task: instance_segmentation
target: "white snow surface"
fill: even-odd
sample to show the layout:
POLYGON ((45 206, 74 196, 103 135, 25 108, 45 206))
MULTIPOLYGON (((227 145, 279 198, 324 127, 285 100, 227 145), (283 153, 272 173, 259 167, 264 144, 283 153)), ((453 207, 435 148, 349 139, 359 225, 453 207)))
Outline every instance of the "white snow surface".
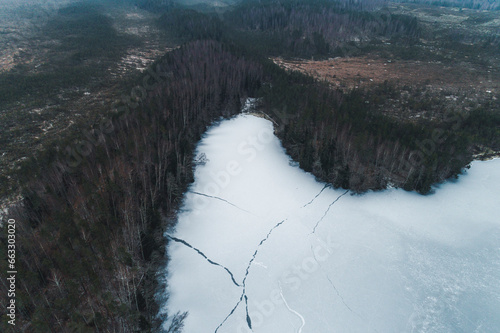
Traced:
POLYGON ((471 168, 457 180, 438 186, 434 194, 425 196, 397 189, 354 195, 344 190, 327 187, 294 165, 273 133, 272 122, 250 115, 240 115, 211 127, 198 145, 198 154, 205 153, 209 161, 195 168, 195 181, 186 195, 176 229, 166 234, 178 241, 169 241, 168 252, 171 259, 167 268, 169 300, 164 308, 170 314, 180 311, 189 311, 184 328, 185 333, 226 332, 299 333, 362 332, 500 332, 500 160, 473 163, 471 168))

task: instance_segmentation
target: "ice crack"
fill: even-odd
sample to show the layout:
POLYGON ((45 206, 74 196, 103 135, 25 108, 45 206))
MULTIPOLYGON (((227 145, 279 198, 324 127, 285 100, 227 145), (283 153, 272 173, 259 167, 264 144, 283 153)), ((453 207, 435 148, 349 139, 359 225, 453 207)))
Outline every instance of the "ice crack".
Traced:
POLYGON ((223 268, 230 276, 232 281, 236 286, 241 287, 243 287, 241 285, 237 283, 232 272, 226 267, 208 258, 203 252, 196 248, 191 245, 185 241, 181 239, 168 235, 167 236, 167 237, 174 241, 182 244, 192 249, 202 256, 204 258, 211 264, 223 268))
MULTIPOLYGON (((252 328, 252 323, 248 308, 248 297, 246 293, 246 283, 251 266, 256 258, 260 248, 269 238, 275 229, 282 225, 288 219, 284 219, 275 225, 259 243, 254 253, 247 266, 243 280, 241 285, 236 283, 233 278, 233 282, 238 286, 243 288, 242 293, 238 301, 231 311, 217 327, 214 333, 216 333, 234 313, 240 304, 245 301, 246 320, 248 328, 253 331, 252 328)), ((297 332, 301 333, 302 329, 305 325, 305 321, 304 317, 294 310, 290 308, 283 295, 280 284, 281 296, 288 310, 298 316, 302 320, 302 325, 297 332)), ((241 208, 222 198, 192 191, 191 193, 215 199, 225 202, 241 210, 254 215, 254 214, 241 208)), ((349 192, 349 189, 332 202, 320 220, 316 224, 312 233, 314 233, 317 227, 326 215, 331 207, 343 196, 349 192)), ((326 184, 316 196, 303 206, 300 208, 303 208, 313 203, 330 185, 326 184)), ((337 290, 337 293, 346 306, 352 311, 345 303, 337 290)), ((336 289, 331 280, 327 277, 334 288, 336 291, 336 289)))
POLYGON ((329 282, 336 294, 347 309, 354 314, 360 318, 360 319, 365 320, 365 319, 350 307, 346 302, 342 296, 329 276, 323 268, 321 264, 317 259, 314 251, 311 244, 311 251, 314 259, 329 282))
POLYGON ((272 232, 286 221, 288 219, 284 219, 275 225, 268 233, 265 238, 261 240, 258 246, 249 262, 247 267, 245 276, 243 280, 243 286, 245 286, 246 279, 248 275, 249 271, 250 268, 258 253, 260 247, 270 236, 272 232))
POLYGON ((246 319, 248 327, 252 330, 252 324, 251 319, 249 315, 248 306, 248 298, 245 291, 245 293, 244 295, 246 310, 246 319))
POLYGON ((243 279, 241 287, 243 287, 242 293, 236 305, 226 317, 220 325, 216 328, 215 333, 217 333, 218 329, 223 325, 234 312, 242 301, 244 298, 246 309, 246 321, 249 329, 252 330, 252 324, 248 309, 248 298, 246 294, 246 282, 249 272, 251 266, 257 255, 260 248, 265 241, 267 241, 270 236, 274 230, 284 223, 288 219, 284 219, 275 225, 259 243, 254 253, 247 266, 244 278, 243 279))
POLYGON ((337 295, 340 299, 346 308, 350 311, 354 313, 355 313, 345 301, 332 281, 329 276, 326 272, 324 272, 327 279, 337 295))
POLYGON ((224 323, 228 320, 230 316, 232 316, 235 311, 239 305, 242 301, 245 294, 243 292, 238 302, 237 303, 226 317, 218 326, 215 330, 215 332, 213 333, 217 333, 218 329, 223 326, 224 323))
POLYGON ((319 224, 325 217, 329 211, 330 209, 338 200, 349 192, 349 190, 346 190, 344 193, 339 196, 330 204, 325 212, 322 217, 318 220, 311 233, 311 234, 315 233, 316 229, 317 228, 319 224))
POLYGON ((317 199, 325 189, 331 186, 330 184, 325 184, 325 185, 317 195, 309 202, 300 208, 303 208, 311 204, 316 200, 314 199, 317 199))
POLYGON ((225 199, 215 196, 213 196, 198 192, 194 191, 188 191, 191 193, 209 198, 210 198, 222 201, 240 210, 255 216, 257 216, 251 212, 240 207, 232 203, 225 199))
MULTIPOLYGON (((248 308, 248 297, 246 293, 246 283, 251 266, 256 258, 260 248, 269 238, 275 229, 282 225, 288 219, 284 219, 271 228, 267 234, 259 243, 254 253, 247 266, 242 284, 237 284, 229 270, 224 267, 230 274, 233 281, 236 285, 243 288, 242 293, 238 301, 231 311, 217 327, 214 333, 216 333, 234 313, 240 304, 245 301, 246 320, 248 328, 252 331, 252 323, 248 308)), ((312 233, 315 233, 317 227, 327 214, 331 207, 343 196, 349 192, 347 189, 346 191, 335 199, 328 207, 324 214, 315 226, 312 233)), ((192 191, 191 193, 219 200, 227 203, 241 210, 254 215, 254 214, 241 208, 222 198, 192 191)), ((300 327, 298 332, 301 333, 302 329, 305 325, 305 320, 302 315, 290 308, 283 296, 280 285, 281 296, 285 304, 289 310, 300 318, 302 322, 302 326, 300 327)), ((300 208, 303 208, 313 203, 322 193, 326 189, 331 186, 327 183, 316 196, 312 200, 300 208)), ((336 291, 342 301, 351 312, 352 310, 344 301, 329 278, 330 277, 326 276, 336 291)), ((208 260, 210 260, 199 251, 195 249, 208 260)), ((214 264, 221 266, 215 262, 214 264)), ((191 246, 186 243, 186 245, 191 246)))

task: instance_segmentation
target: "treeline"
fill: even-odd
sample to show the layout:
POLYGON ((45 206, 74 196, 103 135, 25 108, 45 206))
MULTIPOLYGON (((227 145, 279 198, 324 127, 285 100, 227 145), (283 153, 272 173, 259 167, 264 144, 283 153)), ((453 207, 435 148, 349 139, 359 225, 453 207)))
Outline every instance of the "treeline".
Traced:
MULTIPOLYGON (((458 122, 461 129, 465 121, 457 115, 449 115, 449 120, 440 124, 428 122, 416 124, 399 122, 383 116, 378 109, 385 97, 394 95, 393 87, 387 84, 368 91, 354 91, 347 93, 332 90, 323 83, 315 82, 312 78, 295 73, 287 73, 262 57, 260 61, 267 63, 265 83, 257 95, 263 98, 263 107, 265 112, 285 119, 277 133, 290 155, 299 162, 302 168, 313 173, 319 178, 336 186, 361 192, 371 189, 384 189, 389 184, 422 193, 429 193, 432 184, 458 174, 472 160, 470 135, 456 127, 458 122)), ((280 4, 270 1, 262 6, 243 4, 226 16, 234 23, 222 22, 216 17, 184 10, 180 20, 173 10, 162 17, 161 22, 170 24, 172 30, 187 38, 215 38, 236 45, 246 53, 248 57, 256 54, 267 55, 269 50, 256 49, 254 43, 234 32, 236 28, 226 28, 237 24, 248 31, 260 30, 266 33, 270 31, 291 31, 291 20, 301 26, 313 26, 313 23, 335 25, 335 20, 330 20, 328 15, 345 15, 353 25, 356 18, 367 21, 364 30, 372 21, 368 20, 372 14, 363 12, 353 13, 321 1, 308 4, 301 2, 292 6, 290 1, 280 4), (325 15, 323 22, 320 15, 325 15)), ((414 23, 411 19, 400 25, 386 17, 386 33, 391 34, 414 23)), ((256 38, 257 42, 272 41, 261 35, 256 38)), ((331 39, 342 40, 341 34, 334 35, 333 29, 331 39)), ((343 31, 341 22, 337 30, 343 31)), ((277 48, 283 53, 279 43, 277 48)))
MULTIPOLYGON (((295 73, 286 73, 269 62, 265 70, 266 80, 258 96, 263 97, 265 111, 271 113, 277 110, 284 110, 294 120, 279 129, 278 134, 292 157, 301 163, 302 168, 335 185, 359 191, 385 188, 389 184, 427 194, 431 189, 431 185, 457 175, 472 159, 472 147, 476 145, 488 146, 495 150, 500 134, 498 130, 498 105, 485 106, 467 115, 450 113, 441 122, 421 121, 417 123, 405 123, 385 117, 379 111, 384 99, 397 97, 398 93, 392 85, 386 83, 370 90, 345 93, 333 92, 323 84, 295 73)), ((341 55, 343 47, 332 49, 324 35, 340 46, 353 36, 383 36, 397 41, 396 45, 405 50, 413 50, 413 43, 421 33, 416 18, 360 10, 357 3, 338 3, 320 0, 308 2, 302 0, 279 2, 270 0, 258 2, 243 2, 232 11, 226 13, 222 22, 217 16, 205 15, 188 10, 179 15, 173 11, 164 15, 161 22, 170 22, 170 30, 189 39, 197 38, 216 39, 243 49, 247 57, 262 55, 261 60, 270 55, 288 55, 301 56, 315 54, 341 55), (284 39, 294 35, 302 41, 308 32, 313 42, 304 48, 308 53, 301 53, 300 48, 291 49, 282 43, 284 39), (357 26, 351 36, 343 30, 350 25, 357 26), (306 27, 298 33, 295 27, 306 27)))
MULTIPOLYGON (((166 264, 164 231, 167 226, 166 218, 173 213, 193 176, 191 162, 194 147, 211 122, 220 117, 233 115, 240 111, 240 101, 258 89, 262 74, 261 66, 236 55, 219 43, 211 41, 199 41, 188 44, 166 56, 152 68, 166 81, 153 88, 144 99, 132 99, 116 105, 117 112, 106 123, 105 132, 93 132, 95 145, 76 137, 67 140, 77 148, 64 153, 53 150, 23 165, 30 180, 25 186, 22 203, 12 217, 16 219, 16 240, 18 281, 16 294, 17 314, 16 326, 32 332, 156 332, 166 319, 157 317, 161 300, 156 297, 157 293, 165 293, 166 287, 160 285, 158 270, 166 264)), ((179 332, 185 314, 172 314, 170 332, 179 332)), ((1 255, 6 257, 7 242, 5 229, 1 234, 1 255)), ((3 315, 0 331, 7 332, 11 329, 3 315)), ((6 306, 7 292, 1 292, 1 306, 6 306)), ((7 272, 6 261, 1 260, 1 269, 7 272)))
POLYGON ((472 144, 484 146, 493 151, 500 151, 500 103, 496 102, 488 103, 474 110, 464 122, 463 127, 463 131, 467 136, 469 140, 472 144))
MULTIPOLYGON (((260 97, 262 110, 271 115, 279 124, 276 131, 287 151, 305 170, 334 185, 359 191, 384 188, 390 184, 427 194, 432 183, 457 174, 471 161, 470 145, 483 139, 498 138, 498 116, 485 110, 467 119, 451 113, 443 123, 399 123, 377 113, 377 97, 393 94, 390 86, 382 85, 374 90, 343 93, 301 74, 284 71, 246 45, 249 40, 236 40, 229 24, 215 17, 185 11, 186 16, 177 17, 167 12, 162 19, 166 28, 185 40, 203 39, 185 44, 153 65, 151 70, 160 74, 161 82, 142 95, 140 87, 149 81, 141 79, 133 85, 140 88, 116 105, 117 113, 110 115, 104 133, 93 132, 94 138, 69 137, 67 143, 71 149, 49 149, 26 163, 19 172, 27 179, 22 195, 23 201, 14 213, 17 224, 17 268, 20 278, 16 297, 18 309, 17 326, 33 332, 136 332, 155 332, 166 319, 157 317, 161 300, 154 296, 167 290, 161 284, 158 273, 166 262, 164 231, 174 219, 167 219, 174 212, 193 177, 193 151, 202 134, 215 119, 237 115, 246 96, 260 97), (481 124, 485 121, 491 122, 487 130, 481 124)), ((171 314, 169 332, 179 332, 185 314, 171 314)), ((0 255, 6 256, 6 230, 0 233, 1 246, 0 255)), ((10 329, 4 317, 0 329, 6 332, 10 329)), ((1 305, 6 307, 6 293, 2 291, 0 298, 1 305)), ((7 272, 6 261, 1 261, 0 269, 7 272)))
POLYGON ((261 90, 264 110, 280 123, 277 133, 290 156, 300 163, 301 168, 312 173, 322 180, 330 183, 335 186, 362 192, 369 190, 386 188, 389 184, 409 190, 415 190, 421 193, 428 193, 431 189, 431 185, 458 174, 471 160, 470 143, 464 129, 467 123, 463 118, 456 114, 450 114, 446 120, 441 123, 429 122, 416 124, 399 122, 382 115, 377 108, 379 97, 391 93, 390 85, 382 85, 375 91, 366 91, 356 90, 346 94, 332 90, 324 84, 312 81, 307 77, 296 73, 290 74, 270 64, 266 69, 266 73, 273 73, 272 87, 267 85, 261 90))
POLYGON ((176 4, 174 0, 138 0, 133 2, 135 2, 135 3, 139 8, 153 12, 160 12, 168 10, 169 8, 176 7, 176 4))
POLYGON ((408 45, 418 40, 420 30, 416 18, 409 16, 392 14, 379 11, 368 11, 363 8, 364 2, 335 2, 324 0, 305 1, 301 0, 277 1, 267 0, 244 2, 225 15, 226 22, 233 29, 242 33, 241 37, 270 54, 274 56, 309 57, 342 56, 346 44, 370 41, 376 38, 384 38, 396 40, 403 44, 408 45))
POLYGON ((223 17, 213 14, 204 14, 193 10, 175 6, 168 8, 159 20, 159 25, 182 42, 200 39, 212 39, 238 45, 252 53, 257 53, 266 56, 311 57, 343 56, 346 50, 359 47, 359 43, 371 41, 375 38, 385 38, 397 41, 402 45, 412 45, 420 36, 420 28, 416 19, 409 16, 363 10, 366 4, 362 2, 336 2, 324 0, 307 1, 303 0, 273 1, 274 0, 242 2, 233 9, 224 13, 223 17))
POLYGON ((165 11, 158 21, 159 26, 170 34, 180 42, 185 42, 203 39, 210 39, 220 41, 229 41, 229 34, 228 27, 220 20, 218 16, 214 15, 200 13, 192 9, 188 9, 174 6, 165 11))

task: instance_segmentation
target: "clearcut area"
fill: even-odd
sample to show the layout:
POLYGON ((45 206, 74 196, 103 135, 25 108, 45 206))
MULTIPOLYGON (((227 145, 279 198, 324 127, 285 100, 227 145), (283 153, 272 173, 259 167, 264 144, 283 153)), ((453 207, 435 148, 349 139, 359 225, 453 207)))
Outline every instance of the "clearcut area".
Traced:
POLYGON ((195 181, 185 196, 176 229, 168 232, 170 261, 167 270, 170 298, 165 306, 169 313, 188 311, 184 333, 241 332, 283 333, 378 332, 499 332, 500 326, 500 159, 473 163, 471 168, 457 180, 440 185, 432 195, 424 196, 396 189, 352 195, 349 191, 329 188, 296 166, 290 159, 273 133, 272 123, 261 118, 245 114, 212 126, 198 145, 199 162, 195 171, 195 181))

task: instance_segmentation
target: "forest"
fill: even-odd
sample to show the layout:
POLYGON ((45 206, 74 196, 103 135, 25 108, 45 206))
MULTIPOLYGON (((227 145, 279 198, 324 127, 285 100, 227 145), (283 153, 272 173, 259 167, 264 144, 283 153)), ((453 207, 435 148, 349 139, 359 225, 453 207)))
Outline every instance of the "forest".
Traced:
POLYGON ((40 33, 43 39, 59 41, 56 43, 46 43, 46 52, 51 61, 38 67, 34 70, 30 66, 21 64, 9 72, 0 73, 0 105, 16 102, 28 96, 33 96, 45 102, 53 97, 60 91, 61 87, 90 86, 98 78, 102 78, 110 64, 119 60, 125 48, 131 45, 141 45, 141 40, 120 34, 114 29, 112 20, 101 12, 98 6, 78 3, 70 6, 61 8, 57 13, 47 24, 40 28, 40 33))
POLYGON ((321 48, 324 56, 333 56, 354 37, 371 36, 381 36, 393 40, 403 39, 399 47, 411 48, 413 39, 418 37, 420 29, 414 18, 403 16, 387 16, 356 10, 356 6, 318 0, 311 2, 304 1, 245 3, 225 15, 225 21, 214 15, 207 15, 184 9, 170 9, 160 19, 160 25, 185 41, 208 38, 219 40, 243 52, 246 57, 256 57, 265 67, 263 85, 256 95, 261 101, 262 110, 283 122, 275 131, 290 155, 300 163, 301 168, 338 187, 348 188, 358 192, 374 189, 383 189, 390 185, 425 194, 431 192, 431 185, 457 175, 472 159, 472 146, 487 142, 497 148, 499 132, 498 113, 494 111, 498 106, 482 107, 466 116, 451 112, 441 121, 410 123, 393 120, 381 114, 378 107, 388 98, 396 96, 396 88, 386 82, 375 88, 350 92, 332 91, 326 84, 297 73, 284 71, 268 61, 267 57, 276 55, 275 50, 282 56, 306 56, 283 41, 293 39, 308 40, 307 35, 316 36, 316 47, 308 46, 304 48, 316 56, 321 48), (479 119, 488 119, 478 130, 479 119), (263 34, 250 35, 260 30, 263 34), (339 22, 337 28, 329 28, 339 22), (322 23, 329 29, 321 29, 322 23), (281 35, 275 38, 277 32, 281 35))
MULTIPOLYGON (((18 274, 24 278, 19 283, 17 296, 19 316, 17 325, 38 332, 60 331, 97 332, 113 332, 157 331, 165 318, 158 318, 159 300, 155 297, 158 290, 163 290, 157 272, 166 264, 164 231, 169 226, 165 220, 173 214, 186 187, 192 180, 192 150, 208 126, 222 115, 228 117, 239 112, 241 100, 258 89, 263 70, 260 65, 234 55, 224 46, 214 41, 196 41, 188 44, 164 57, 154 66, 158 71, 172 73, 171 77, 153 90, 135 108, 124 110, 117 105, 116 112, 108 116, 108 132, 97 135, 97 147, 91 152, 81 154, 85 157, 77 167, 68 169, 73 157, 51 151, 24 166, 36 173, 38 177, 30 177, 23 191, 23 204, 14 215, 17 222, 17 238, 18 274)), ((169 332, 176 332, 184 314, 173 314, 173 322, 169 332)), ((5 320, 0 329, 7 333, 10 329, 5 320)), ((2 233, 1 243, 5 246, 7 233, 2 233)), ((2 261, 2 269, 6 270, 7 261, 2 261)), ((69 143, 78 138, 67 138, 69 143)))
POLYGON ((289 1, 279 2, 271 1, 245 2, 225 16, 225 21, 231 26, 233 30, 241 34, 241 39, 248 39, 268 55, 309 58, 309 57, 324 58, 330 56, 342 56, 346 46, 356 41, 371 41, 382 38, 391 39, 405 45, 410 45, 419 37, 419 29, 416 19, 409 16, 391 14, 390 12, 376 12, 365 9, 376 5, 376 2, 336 2, 320 0, 310 1, 289 1))
MULTIPOLYGON (((285 2, 264 1, 244 3, 221 16, 202 13, 172 5, 143 4, 144 8, 165 10, 157 25, 183 44, 156 61, 145 73, 162 72, 162 81, 145 92, 145 75, 123 85, 130 89, 118 93, 129 97, 114 105, 114 110, 104 114, 91 131, 93 139, 83 137, 83 131, 74 133, 57 147, 49 147, 35 157, 27 160, 17 172, 23 202, 12 212, 17 224, 18 272, 23 277, 18 286, 18 326, 32 332, 158 332, 167 318, 158 316, 159 309, 168 296, 158 297, 158 293, 165 290, 165 283, 158 274, 168 262, 164 232, 175 225, 175 215, 184 192, 193 180, 193 150, 208 126, 221 118, 236 115, 247 97, 257 98, 259 111, 264 112, 277 122, 275 132, 291 157, 320 180, 359 193, 369 190, 379 190, 391 185, 425 194, 431 192, 431 185, 457 175, 471 162, 473 146, 484 144, 500 148, 500 115, 485 105, 466 116, 451 112, 443 121, 400 122, 380 114, 378 105, 395 93, 394 87, 385 83, 372 88, 343 92, 303 74, 283 70, 267 58, 272 55, 300 57, 327 57, 341 55, 342 47, 353 41, 381 37, 410 43, 419 36, 419 23, 410 17, 375 14, 366 9, 333 2, 304 0, 285 2)), ((79 70, 86 59, 114 59, 123 42, 110 27, 110 23, 93 12, 74 12, 61 10, 61 19, 46 27, 54 34, 62 27, 75 30, 72 38, 62 36, 61 48, 73 43, 81 44, 81 50, 60 62, 79 70)), ((11 78, 2 77, 1 90, 8 100, 26 92, 27 87, 7 92, 11 78)), ((171 325, 166 332, 180 332, 185 313, 169 314, 171 325)), ((2 230, 0 254, 5 255, 7 233, 2 230)), ((8 333, 10 328, 3 319, 0 330, 8 333)), ((6 261, 1 261, 0 269, 6 271, 6 261)), ((72 84, 63 80, 52 84, 72 84)), ((1 304, 7 302, 2 292, 1 304)))
POLYGON ((380 112, 380 105, 397 93, 396 88, 387 82, 370 89, 358 89, 347 93, 332 90, 325 83, 312 81, 309 77, 275 68, 273 64, 266 68, 266 74, 274 73, 272 90, 265 84, 261 90, 263 111, 281 121, 276 133, 290 156, 300 163, 301 168, 312 173, 320 180, 356 192, 383 189, 390 185, 427 194, 432 191, 431 186, 452 177, 457 177, 472 160, 475 147, 483 145, 497 152, 500 148, 500 120, 499 105, 494 101, 476 108, 466 115, 451 111, 444 114, 442 120, 436 121, 423 120, 416 122, 404 122, 387 117, 380 112))
POLYGON ((314 57, 318 59, 344 55, 347 49, 352 49, 355 41, 373 42, 374 39, 390 39, 403 45, 410 45, 418 38, 420 31, 416 19, 409 16, 392 14, 388 12, 375 12, 364 10, 363 3, 339 3, 326 0, 304 1, 286 1, 280 2, 267 0, 243 2, 232 10, 224 13, 221 17, 215 14, 204 14, 191 9, 173 6, 169 7, 158 21, 161 27, 175 36, 181 41, 201 39, 213 39, 239 45, 250 53, 268 56, 278 56, 307 58, 314 57))

